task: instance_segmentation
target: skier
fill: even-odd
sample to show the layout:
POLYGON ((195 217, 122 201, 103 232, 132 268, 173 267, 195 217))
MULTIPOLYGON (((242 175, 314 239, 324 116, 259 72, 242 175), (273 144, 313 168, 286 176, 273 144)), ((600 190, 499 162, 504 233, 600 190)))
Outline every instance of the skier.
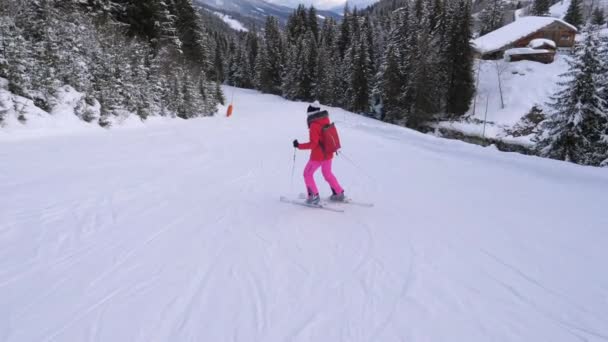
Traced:
POLYGON ((307 110, 307 119, 310 141, 306 143, 299 143, 297 139, 293 141, 293 146, 301 150, 311 149, 310 159, 304 170, 304 179, 307 189, 307 203, 316 205, 320 203, 319 193, 314 178, 314 174, 320 166, 324 178, 329 184, 332 190, 331 201, 341 202, 345 200, 344 190, 341 186, 332 172, 332 161, 334 152, 339 146, 339 140, 337 136, 337 132, 330 122, 327 110, 321 110, 319 102, 315 101, 314 103, 310 104, 307 110), (335 135, 335 139, 332 135, 335 135))

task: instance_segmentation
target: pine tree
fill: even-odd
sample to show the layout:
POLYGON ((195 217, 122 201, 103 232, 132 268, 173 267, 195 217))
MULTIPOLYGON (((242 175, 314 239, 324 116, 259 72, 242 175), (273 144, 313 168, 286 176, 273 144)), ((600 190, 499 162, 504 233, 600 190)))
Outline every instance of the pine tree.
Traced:
POLYGON ((302 64, 301 61, 302 45, 302 41, 301 39, 294 44, 287 44, 285 63, 281 86, 282 94, 285 98, 292 100, 298 99, 300 94, 300 76, 302 64))
POLYGON ((339 53, 340 58, 344 58, 345 53, 348 48, 351 44, 351 39, 352 35, 351 30, 351 24, 352 20, 350 10, 349 12, 348 1, 345 5, 343 14, 342 21, 340 28, 340 34, 338 38, 337 45, 339 53))
POLYGON ((32 83, 30 73, 34 67, 34 61, 26 40, 23 36, 23 30, 15 24, 13 17, 11 17, 9 12, 4 10, 0 16, 0 76, 9 80, 8 90, 16 94, 27 97, 32 87, 32 83))
POLYGON ((248 88, 254 88, 255 71, 255 67, 257 59, 259 48, 259 40, 255 29, 248 31, 246 35, 245 48, 245 58, 247 65, 247 70, 246 81, 244 86, 248 88))
POLYGON ((602 70, 598 54, 598 38, 592 32, 587 32, 585 42, 577 42, 575 46, 575 55, 572 61, 569 61, 570 67, 569 71, 562 76, 568 80, 561 83, 564 88, 553 96, 551 106, 553 112, 547 121, 543 123, 544 134, 538 144, 540 154, 546 157, 588 165, 599 165, 608 158, 608 118, 605 105, 600 98, 600 85, 598 79, 599 75, 602 70))
MULTIPOLYGON (((172 0, 149 0, 145 1, 133 0, 126 0, 117 19, 128 24, 128 33, 132 36, 138 36, 143 38, 151 43, 152 47, 156 49, 162 41, 167 41, 175 44, 179 46, 178 34, 175 21, 176 17, 175 15, 177 10, 172 0)), ((112 6, 103 3, 102 8, 106 7, 106 11, 111 11, 112 6)))
POLYGON ((302 46, 303 50, 301 64, 302 62, 302 72, 300 80, 300 87, 301 91, 300 98, 305 101, 313 101, 313 95, 317 80, 318 74, 317 66, 318 54, 317 39, 312 31, 308 31, 304 38, 302 46))
POLYGON ((446 100, 446 113, 458 116, 465 114, 468 110, 475 91, 473 67, 473 50, 470 44, 470 40, 472 35, 471 28, 471 19, 470 4, 469 0, 459 0, 457 7, 452 17, 452 24, 450 29, 448 45, 446 49, 446 54, 448 65, 446 100))
POLYGON ((411 21, 409 6, 405 6, 395 13, 393 28, 388 39, 388 44, 383 59, 384 61, 380 68, 379 77, 379 90, 382 101, 382 120, 393 123, 401 123, 408 115, 412 106, 413 89, 411 80, 412 72, 416 61, 412 49, 416 41, 414 36, 410 27, 411 21))
POLYGON ((282 92, 281 88, 284 63, 284 51, 283 42, 277 18, 268 15, 265 26, 264 42, 260 49, 256 69, 258 73, 256 78, 258 88, 263 92, 280 95, 282 92))
POLYGON ((602 26, 606 25, 605 15, 604 14, 604 10, 598 7, 596 7, 593 12, 592 17, 592 21, 591 21, 593 25, 602 26))
POLYGON ((297 44, 298 40, 305 34, 309 27, 309 18, 306 10, 304 5, 300 4, 296 9, 289 17, 286 26, 287 44, 297 44))
POLYGON ((361 113, 370 113, 370 97, 372 86, 371 82, 372 74, 372 65, 371 58, 369 54, 367 35, 366 32, 361 32, 358 40, 352 48, 352 66, 349 89, 351 89, 350 107, 354 112, 361 113))
POLYGON ((315 42, 319 42, 319 30, 318 19, 316 10, 314 6, 311 6, 308 11, 307 24, 308 31, 312 33, 315 42))
POLYGON ((333 100, 332 92, 331 92, 333 81, 332 74, 333 65, 330 64, 331 57, 329 49, 326 46, 322 45, 319 50, 317 60, 317 71, 318 75, 316 81, 311 97, 325 104, 331 104, 333 100))
POLYGON ((317 65, 317 70, 316 85, 313 90, 312 97, 320 101, 321 103, 333 105, 334 104, 335 96, 333 87, 335 83, 335 63, 333 63, 337 54, 335 47, 336 37, 336 23, 334 19, 329 18, 324 20, 322 30, 320 36, 320 46, 318 50, 317 65))
POLYGON ((578 28, 580 28, 583 23, 584 23, 581 6, 581 0, 571 0, 570 6, 569 6, 565 16, 564 15, 564 20, 578 28))
POLYGON ((442 79, 438 69, 442 65, 438 53, 442 49, 437 46, 438 42, 437 35, 430 29, 430 11, 425 2, 418 0, 413 5, 409 21, 410 32, 406 42, 402 49, 402 56, 409 61, 405 72, 408 76, 408 83, 404 89, 403 101, 405 110, 406 126, 418 129, 425 125, 441 108, 441 87, 442 79))
POLYGON ((214 77, 216 82, 220 83, 225 82, 226 78, 224 67, 224 54, 219 40, 216 40, 216 47, 214 53, 214 69, 215 73, 214 77))
POLYGON ((430 14, 429 25, 431 30, 434 31, 440 26, 444 18, 444 5, 442 0, 433 0, 433 6, 430 14))
POLYGON ((497 29, 503 26, 503 17, 505 9, 505 5, 503 0, 490 0, 490 2, 486 8, 481 12, 480 17, 480 35, 484 35, 497 29))
POLYGON ((536 16, 548 16, 549 14, 549 10, 551 5, 551 1, 549 0, 534 0, 532 8, 532 14, 536 16))
POLYGON ((383 64, 380 71, 381 77, 380 92, 383 100, 382 104, 383 106, 381 120, 391 123, 399 123, 403 118, 404 111, 400 100, 403 87, 403 78, 399 63, 400 57, 398 47, 393 44, 390 44, 387 49, 383 64))

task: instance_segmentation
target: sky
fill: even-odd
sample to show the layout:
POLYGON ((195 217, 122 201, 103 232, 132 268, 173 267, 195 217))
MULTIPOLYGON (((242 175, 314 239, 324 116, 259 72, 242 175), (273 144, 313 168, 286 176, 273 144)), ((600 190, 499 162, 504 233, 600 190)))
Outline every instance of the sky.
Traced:
MULTIPOLYGON (((283 5, 291 7, 295 7, 299 4, 302 3, 306 5, 314 5, 316 8, 326 10, 330 9, 334 9, 337 7, 343 7, 346 2, 345 0, 266 0, 269 2, 276 4, 283 5)), ((352 0, 348 2, 351 7, 355 6, 359 8, 366 7, 371 4, 377 2, 376 0, 352 0)))

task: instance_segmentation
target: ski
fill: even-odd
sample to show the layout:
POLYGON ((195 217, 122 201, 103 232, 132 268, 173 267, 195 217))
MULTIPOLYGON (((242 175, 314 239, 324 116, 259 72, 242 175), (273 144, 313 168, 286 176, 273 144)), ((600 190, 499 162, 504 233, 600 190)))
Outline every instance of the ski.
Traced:
MULTIPOLYGON (((330 198, 324 198, 322 199, 322 203, 327 204, 327 203, 336 204, 349 204, 369 208, 374 207, 374 203, 362 202, 356 201, 348 197, 346 197, 344 201, 331 201, 330 198)), ((307 195, 303 193, 300 193, 299 196, 300 199, 306 199, 307 195)))
POLYGON ((335 212, 344 212, 344 210, 342 209, 334 208, 327 206, 323 204, 310 204, 300 200, 296 200, 288 198, 284 196, 281 196, 280 199, 281 202, 308 207, 310 208, 319 209, 335 212))

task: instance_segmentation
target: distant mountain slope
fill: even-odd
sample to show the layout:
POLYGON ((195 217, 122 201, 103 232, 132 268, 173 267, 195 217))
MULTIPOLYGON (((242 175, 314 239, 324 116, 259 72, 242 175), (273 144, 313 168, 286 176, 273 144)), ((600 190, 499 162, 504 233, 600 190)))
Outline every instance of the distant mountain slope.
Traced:
MULTIPOLYGON (((271 15, 277 17, 283 25, 294 10, 290 7, 275 4, 262 0, 194 0, 197 4, 208 9, 219 11, 228 15, 240 22, 250 29, 252 25, 262 26, 267 16, 271 15)), ((323 17, 332 17, 339 19, 341 16, 335 12, 318 10, 318 14, 323 17)))

